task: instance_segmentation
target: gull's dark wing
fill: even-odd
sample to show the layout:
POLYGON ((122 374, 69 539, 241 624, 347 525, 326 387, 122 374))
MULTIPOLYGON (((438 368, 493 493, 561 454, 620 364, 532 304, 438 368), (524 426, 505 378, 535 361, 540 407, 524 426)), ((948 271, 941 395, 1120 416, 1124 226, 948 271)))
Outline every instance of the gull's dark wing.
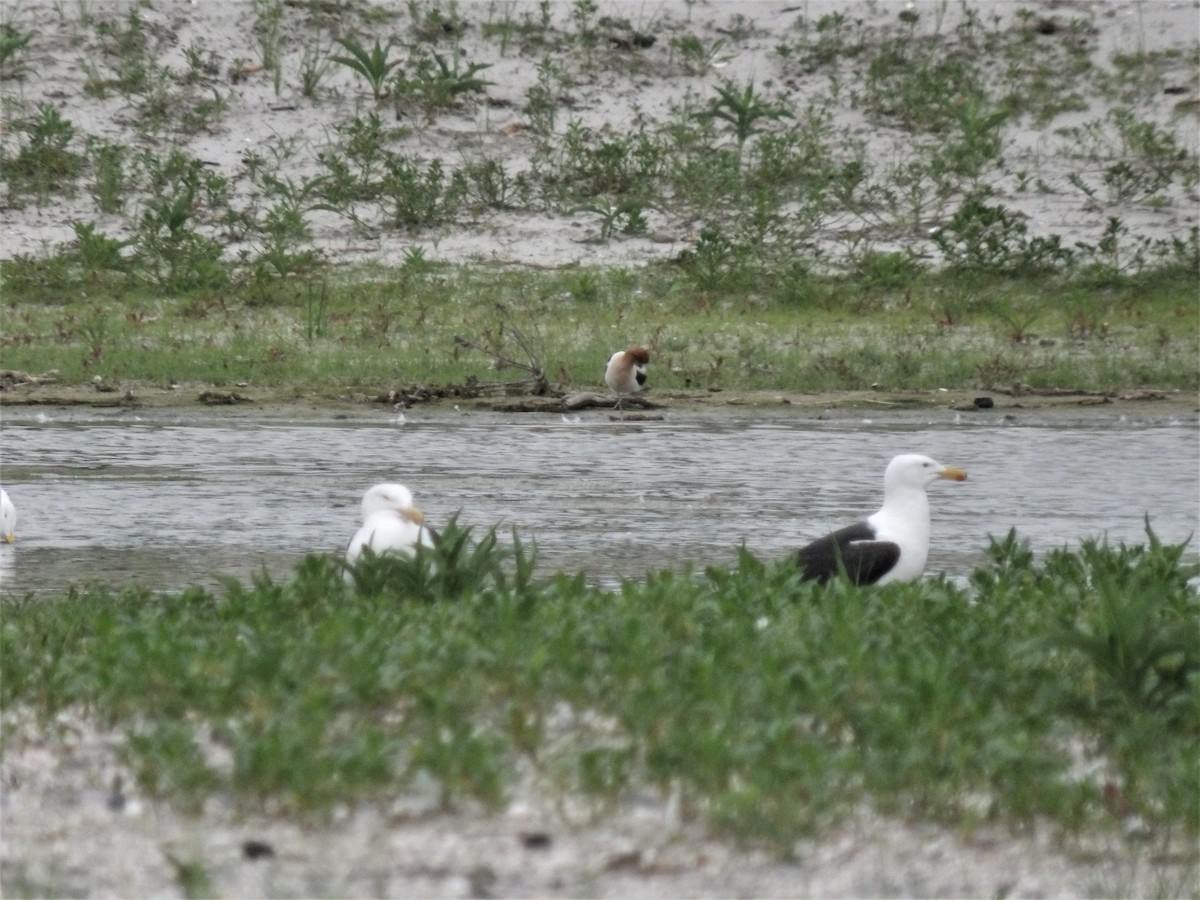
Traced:
POLYGON ((797 552, 797 561, 803 570, 803 580, 814 580, 823 585, 839 573, 839 560, 853 583, 860 585, 874 584, 899 561, 900 549, 894 542, 874 540, 874 531, 864 522, 842 528, 813 542, 797 552))

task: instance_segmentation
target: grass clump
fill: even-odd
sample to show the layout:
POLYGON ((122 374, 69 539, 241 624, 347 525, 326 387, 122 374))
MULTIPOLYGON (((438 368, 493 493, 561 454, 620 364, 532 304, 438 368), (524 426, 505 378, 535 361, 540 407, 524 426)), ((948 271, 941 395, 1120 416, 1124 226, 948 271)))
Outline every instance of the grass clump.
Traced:
POLYGON ((82 589, 60 599, 13 602, 2 626, 0 707, 34 710, 44 717, 78 706, 130 734, 125 751, 144 789, 187 805, 221 791, 247 807, 266 801, 316 813, 355 799, 392 798, 434 784, 437 803, 501 805, 530 776, 545 788, 586 796, 602 808, 646 787, 679 792, 686 808, 734 836, 787 849, 800 837, 867 802, 884 812, 955 825, 1046 819, 1068 830, 1117 830, 1133 814, 1154 831, 1197 833, 1195 739, 1200 729, 1200 600, 1180 548, 1158 543, 1129 547, 1090 542, 1037 563, 1014 534, 992 544, 989 560, 964 587, 939 579, 872 590, 802 584, 791 562, 766 562, 743 550, 735 568, 654 572, 611 591, 589 586, 583 575, 534 576, 534 554, 515 537, 510 548, 451 523, 440 548, 409 558, 368 557, 347 574, 340 560, 310 556, 288 581, 227 582, 222 590, 150 595, 136 587, 82 589), (216 742, 225 754, 200 753, 204 741, 216 742), (1079 756, 1095 762, 1082 775, 1079 756))
POLYGON ((26 138, 14 149, 0 147, 0 177, 6 185, 9 198, 15 201, 27 194, 33 195, 43 202, 56 193, 73 194, 75 182, 82 170, 83 156, 72 148, 76 135, 75 126, 53 105, 45 103, 38 105, 37 112, 16 123, 16 130, 26 138))

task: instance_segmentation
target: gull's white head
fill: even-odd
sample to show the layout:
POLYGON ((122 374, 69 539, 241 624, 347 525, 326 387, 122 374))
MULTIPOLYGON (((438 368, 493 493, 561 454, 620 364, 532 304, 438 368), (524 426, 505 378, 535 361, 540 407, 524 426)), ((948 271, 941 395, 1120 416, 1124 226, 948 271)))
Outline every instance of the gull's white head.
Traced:
POLYGON ((885 497, 898 491, 916 489, 923 490, 939 479, 953 480, 961 482, 967 480, 967 473, 959 468, 944 466, 927 456, 916 454, 903 454, 892 458, 885 471, 885 497))
POLYGON ((366 546, 378 554, 389 552, 411 555, 418 546, 432 547, 434 543, 431 534, 424 526, 423 512, 416 507, 411 491, 405 486, 395 483, 384 483, 372 487, 365 494, 362 501, 363 523, 352 539, 347 549, 346 559, 349 564, 355 564, 366 546))
POLYGON ((15 539, 15 532, 17 521, 17 513, 15 507, 6 491, 0 487, 0 539, 7 543, 13 543, 15 539))
POLYGON ((362 501, 362 514, 364 521, 374 514, 381 512, 394 512, 418 525, 423 522, 423 514, 416 505, 412 493, 406 486, 396 483, 380 483, 367 490, 362 501))

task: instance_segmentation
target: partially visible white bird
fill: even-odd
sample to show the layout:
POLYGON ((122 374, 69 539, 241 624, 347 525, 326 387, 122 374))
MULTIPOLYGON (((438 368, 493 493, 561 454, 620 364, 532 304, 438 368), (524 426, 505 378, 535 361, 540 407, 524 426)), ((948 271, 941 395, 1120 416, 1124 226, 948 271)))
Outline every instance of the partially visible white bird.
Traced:
POLYGON ((853 583, 860 585, 913 581, 922 574, 928 556, 930 533, 930 514, 927 487, 940 479, 962 482, 967 480, 967 473, 959 468, 943 466, 929 457, 917 454, 903 454, 892 459, 886 469, 884 479, 884 501, 881 509, 863 521, 842 528, 815 541, 798 551, 797 560, 803 570, 803 580, 814 580, 822 584, 839 574, 842 568, 853 583))
POLYGON ((13 543, 15 539, 15 530, 17 522, 17 515, 16 508, 5 490, 0 487, 0 538, 7 543, 13 543))
POLYGON ((366 546, 377 554, 392 552, 412 556, 417 546, 434 547, 434 534, 425 526, 423 513, 415 504, 412 493, 406 486, 396 483, 382 483, 371 487, 364 495, 362 502, 363 523, 350 542, 346 554, 346 562, 351 565, 357 562, 366 546))
POLYGON ((616 408, 623 412, 623 398, 642 389, 647 381, 647 366, 651 356, 645 348, 635 345, 625 350, 615 352, 608 361, 605 372, 605 384, 618 395, 616 408))

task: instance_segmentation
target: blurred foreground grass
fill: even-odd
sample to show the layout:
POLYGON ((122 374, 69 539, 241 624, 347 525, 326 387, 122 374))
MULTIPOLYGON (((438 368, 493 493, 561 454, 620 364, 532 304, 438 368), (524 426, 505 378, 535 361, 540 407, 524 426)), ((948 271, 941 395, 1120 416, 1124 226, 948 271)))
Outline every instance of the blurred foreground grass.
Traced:
POLYGON ((415 560, 368 558, 348 578, 334 558, 311 556, 288 581, 227 582, 222 590, 153 594, 135 587, 83 587, 53 601, 31 597, 6 604, 0 644, 0 706, 7 713, 31 709, 48 722, 61 710, 79 709, 128 735, 123 751, 145 791, 189 810, 219 792, 247 810, 262 805, 320 816, 341 802, 385 801, 432 789, 434 803, 502 806, 519 783, 586 797, 600 810, 646 788, 675 792, 687 810, 730 836, 783 848, 867 801, 884 813, 960 826, 1049 820, 1069 831, 1139 829, 1194 837, 1200 825, 1200 621, 1195 567, 1149 532, 1146 546, 1085 545, 1036 561, 1014 534, 991 545, 988 563, 961 585, 938 579, 877 589, 801 584, 790 562, 765 562, 744 551, 736 567, 657 572, 609 591, 589 585, 583 575, 539 575, 530 549, 451 526, 440 549, 415 560))

